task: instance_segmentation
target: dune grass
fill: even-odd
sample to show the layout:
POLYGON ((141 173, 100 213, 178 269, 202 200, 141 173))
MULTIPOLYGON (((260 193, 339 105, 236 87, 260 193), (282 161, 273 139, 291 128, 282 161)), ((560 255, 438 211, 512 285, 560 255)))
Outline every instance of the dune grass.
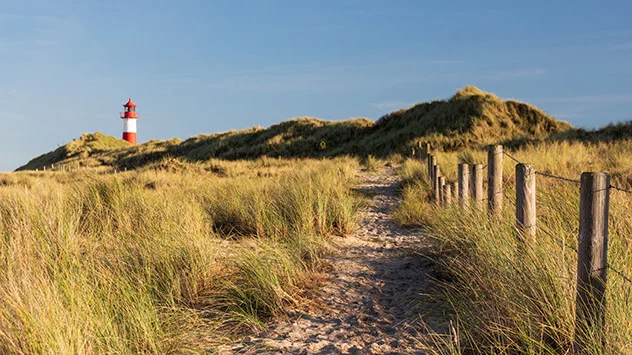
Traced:
MULTIPOLYGON (((490 353, 497 354, 567 354, 573 346, 577 256, 573 248, 577 247, 579 212, 579 185, 537 176, 537 207, 538 229, 536 241, 526 247, 518 242, 514 231, 515 211, 515 163, 505 156, 503 164, 503 177, 505 194, 503 216, 499 219, 490 218, 486 212, 475 209, 465 212, 457 206, 435 208, 432 204, 426 174, 426 166, 414 161, 407 162, 401 170, 405 183, 402 191, 404 199, 395 216, 401 223, 423 225, 434 244, 444 257, 440 262, 450 272, 449 281, 442 282, 445 301, 453 306, 455 331, 448 337, 435 336, 433 353, 446 354, 490 353)), ((578 180, 582 171, 610 171, 613 185, 631 188, 632 163, 628 158, 632 152, 632 142, 625 142, 588 145, 581 143, 552 143, 530 146, 509 153, 521 161, 534 164, 537 170, 578 180)), ((632 354, 632 317, 629 306, 632 299, 632 285, 609 270, 607 281, 607 297, 605 349, 600 349, 599 341, 594 340, 587 352, 593 354, 632 354)), ((632 218, 629 214, 632 204, 632 195, 611 190, 608 258, 610 265, 632 277, 632 218)), ((458 153, 439 153, 438 160, 449 181, 456 179, 456 165, 459 161, 486 164, 486 153, 478 151, 466 151, 458 153)))
POLYGON ((196 164, 167 160, 138 171, 115 174, 105 170, 70 172, 27 172, 0 175, 0 353, 48 354, 53 353, 104 353, 133 354, 196 353, 212 349, 240 331, 255 328, 273 317, 281 316, 290 307, 299 307, 324 277, 322 256, 327 252, 329 236, 347 234, 353 227, 358 198, 349 191, 357 161, 349 159, 298 161, 266 158, 248 162, 211 162, 196 164))

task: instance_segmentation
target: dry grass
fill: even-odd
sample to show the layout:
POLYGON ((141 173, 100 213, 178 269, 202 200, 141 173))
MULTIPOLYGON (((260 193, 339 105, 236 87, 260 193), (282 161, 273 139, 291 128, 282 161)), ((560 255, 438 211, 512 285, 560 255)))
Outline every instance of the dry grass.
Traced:
MULTIPOLYGON (((443 262, 452 280, 444 282, 445 300, 453 305, 455 330, 449 338, 433 337, 439 346, 435 353, 452 354, 486 353, 503 354, 557 354, 570 352, 573 340, 577 257, 569 246, 577 247, 579 212, 579 185, 537 176, 537 205, 538 231, 536 241, 527 247, 518 244, 514 231, 515 163, 505 157, 503 171, 505 193, 503 217, 499 220, 491 219, 485 211, 472 210, 466 213, 457 207, 435 208, 430 202, 430 191, 426 181, 426 167, 410 160, 400 171, 408 181, 403 190, 404 200, 396 216, 402 224, 422 224, 439 250, 445 255, 443 262)), ((520 160, 535 165, 537 170, 577 179, 583 171, 609 171, 613 176, 612 184, 631 188, 632 161, 628 158, 632 152, 632 142, 589 145, 580 143, 551 143, 527 147, 510 153, 520 160)), ((632 353, 632 315, 629 311, 632 287, 618 275, 608 272, 606 348, 603 353, 596 341, 588 353, 624 354, 632 353)), ((632 196, 612 190, 611 194, 608 255, 610 264, 628 275, 632 275, 632 219, 629 214, 632 204, 632 196)), ((486 153, 477 151, 439 154, 438 160, 452 182, 456 176, 456 164, 460 161, 486 163, 486 153)))
POLYGON ((344 235, 352 229, 357 201, 349 189, 357 162, 347 159, 321 161, 261 160, 231 163, 214 161, 199 165, 168 160, 141 171, 112 174, 103 169, 75 172, 31 172, 3 174, 0 180, 0 353, 46 354, 51 353, 195 353, 210 349, 242 330, 257 327, 270 318, 281 315, 289 307, 298 307, 322 277, 322 257, 328 247, 328 237, 335 234, 344 235))

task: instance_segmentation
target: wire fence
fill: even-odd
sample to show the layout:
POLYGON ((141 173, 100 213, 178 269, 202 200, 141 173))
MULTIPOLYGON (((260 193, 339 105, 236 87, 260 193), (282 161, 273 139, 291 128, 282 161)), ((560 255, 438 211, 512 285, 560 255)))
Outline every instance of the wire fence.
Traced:
MULTIPOLYGON (((555 179, 561 181, 580 184, 582 180, 573 179, 561 176, 540 172, 536 170, 535 174, 545 177, 555 179)), ((555 236, 552 232, 548 231, 540 226, 538 229, 553 238, 557 240, 567 247, 574 251, 578 255, 578 249, 570 245, 563 240, 557 236, 555 236)), ((612 271, 618 275, 624 280, 632 285, 632 279, 619 270, 615 268, 610 264, 608 262, 606 268, 612 271)), ((632 194, 632 190, 626 189, 619 187, 610 184, 609 188, 612 189, 630 194, 632 194)), ((519 160, 508 153, 503 151, 503 154, 518 164, 525 164, 519 160)), ((506 198, 515 205, 515 202, 511 199, 505 194, 506 198)), ((597 269, 592 271, 598 271, 597 269)))
MULTIPOLYGON (((582 173, 580 180, 554 174, 550 171, 544 172, 537 171, 534 166, 525 164, 498 146, 491 146, 488 157, 488 211, 490 217, 502 218, 502 225, 508 222, 503 216, 502 206, 506 203, 515 207, 515 230, 521 246, 532 246, 538 242, 560 244, 563 268, 570 267, 569 263, 575 256, 577 261, 576 276, 576 310, 574 344, 591 344, 593 331, 599 336, 607 331, 605 326, 606 308, 607 270, 619 276, 613 286, 624 287, 620 294, 630 303, 632 278, 608 262, 608 256, 605 252, 608 241, 609 191, 614 190, 632 195, 632 190, 610 184, 610 179, 606 173, 582 173), (536 207, 537 203, 536 175, 549 179, 573 184, 579 188, 579 224, 569 224, 569 217, 556 218, 554 211, 548 224, 556 226, 554 231, 545 223, 537 223, 536 207), (517 163, 515 184, 508 184, 507 189, 503 188, 502 163, 503 155, 517 163), (582 333, 588 325, 592 334, 587 337, 582 333), (573 242, 572 234, 581 236, 573 242), (512 189, 516 190, 514 197, 509 193, 512 189), (545 239, 544 235, 551 237, 551 241, 545 239), (567 253, 567 248, 575 253, 567 253)), ((459 195, 467 196, 469 188, 468 179, 480 189, 470 195, 477 201, 481 201, 480 188, 483 184, 482 174, 477 174, 466 180, 468 164, 459 164, 458 181, 459 195)), ((445 182, 444 176, 437 183, 436 176, 440 176, 439 166, 434 157, 427 160, 429 169, 436 173, 430 174, 435 193, 434 199, 438 206, 451 204, 445 197, 442 189, 437 189, 437 185, 445 182)), ((569 268, 567 272, 559 273, 555 271, 547 274, 554 278, 569 281, 574 272, 569 268)), ((514 267, 518 265, 510 256, 510 266, 514 267)), ((458 204, 463 208, 468 204, 460 199, 458 204)), ((625 269, 629 266, 624 259, 625 269)), ((516 272, 521 272, 521 268, 516 268, 516 272)), ((620 230, 619 237, 625 232, 620 230)))
MULTIPOLYGON (((535 174, 543 177, 568 183, 581 184, 581 180, 557 175, 547 172, 536 171, 535 174)), ((542 226, 538 226, 538 230, 539 230, 551 237, 565 247, 571 249, 577 254, 579 253, 576 247, 567 243, 567 242, 552 232, 542 226)), ((606 268, 612 271, 618 275, 624 280, 632 285, 632 278, 628 276, 608 263, 606 268)), ((632 195, 632 190, 610 184, 609 189, 626 193, 632 195)), ((518 164, 524 164, 524 163, 507 152, 503 151, 502 154, 518 164)), ((515 200, 503 192, 503 197, 515 207, 515 200)), ((487 164, 483 166, 484 170, 489 165, 487 164)), ((483 198, 482 201, 488 201, 488 198, 483 198)))

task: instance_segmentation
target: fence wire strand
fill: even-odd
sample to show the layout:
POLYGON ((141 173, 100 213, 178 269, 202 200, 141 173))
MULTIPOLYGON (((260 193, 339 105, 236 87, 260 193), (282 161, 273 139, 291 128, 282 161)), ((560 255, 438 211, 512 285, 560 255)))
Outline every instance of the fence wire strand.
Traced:
POLYGON ((609 264, 607 264, 607 268, 619 275, 622 278, 627 282, 632 284, 632 278, 630 278, 620 271, 614 268, 609 264))
POLYGON ((551 178, 556 179, 567 182, 576 183, 581 183, 581 181, 576 179, 572 179, 564 177, 554 175, 537 171, 536 170, 535 174, 551 178))
MULTIPOLYGON (((581 181, 576 179, 572 179, 560 176, 558 176, 538 171, 536 171, 535 174, 564 181, 568 182, 577 183, 581 183, 581 181)), ((610 185, 610 188, 619 191, 624 192, 630 194, 632 194, 632 190, 619 187, 614 185, 610 185)), ((514 161, 519 164, 523 164, 523 163, 511 155, 503 151, 504 156, 505 155, 514 161)))
POLYGON ((632 190, 630 190, 619 187, 612 185, 610 185, 610 188, 616 190, 630 194, 632 194, 632 190))
POLYGON ((515 200, 516 199, 514 199, 504 191, 503 190, 503 195, 508 202, 515 207, 516 207, 515 200))
POLYGON ((517 163, 522 164, 522 162, 512 156, 511 155, 507 153, 503 150, 503 154, 505 155, 516 162, 517 163))
MULTIPOLYGON (((572 179, 547 173, 542 172, 535 170, 535 174, 550 178, 556 179, 567 182, 576 183, 581 183, 581 181, 576 179, 572 179)), ((519 160, 511 155, 503 151, 504 156, 505 155, 514 161, 519 164, 524 164, 519 160)), ((632 191, 629 192, 632 193, 632 191)))
MULTIPOLYGON (((537 229, 553 238, 566 247, 574 251, 577 256, 579 254, 578 249, 574 246, 567 243, 560 237, 539 225, 537 229)), ((566 182, 575 183, 581 183, 581 180, 568 178, 538 171, 536 170, 535 174, 545 177, 555 179, 566 182)), ((622 272, 614 268, 611 264, 607 264, 606 268, 612 271, 621 277, 625 282, 632 284, 632 278, 627 276, 622 272)), ((632 194, 632 190, 622 188, 614 185, 610 185, 609 188, 626 193, 632 194)), ((504 151, 503 154, 518 164, 523 164, 521 161, 504 151)), ((515 201, 503 190, 503 195, 515 208, 515 201)), ((486 197, 482 201, 488 200, 486 197)), ((485 169, 487 165, 482 168, 485 169)))

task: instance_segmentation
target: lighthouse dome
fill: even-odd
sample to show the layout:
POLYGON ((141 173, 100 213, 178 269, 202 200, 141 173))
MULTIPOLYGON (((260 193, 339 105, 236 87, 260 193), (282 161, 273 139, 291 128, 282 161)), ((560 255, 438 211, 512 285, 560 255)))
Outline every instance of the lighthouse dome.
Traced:
POLYGON ((135 107, 138 106, 134 103, 133 102, 131 98, 130 97, 127 103, 122 106, 127 107, 135 107))

